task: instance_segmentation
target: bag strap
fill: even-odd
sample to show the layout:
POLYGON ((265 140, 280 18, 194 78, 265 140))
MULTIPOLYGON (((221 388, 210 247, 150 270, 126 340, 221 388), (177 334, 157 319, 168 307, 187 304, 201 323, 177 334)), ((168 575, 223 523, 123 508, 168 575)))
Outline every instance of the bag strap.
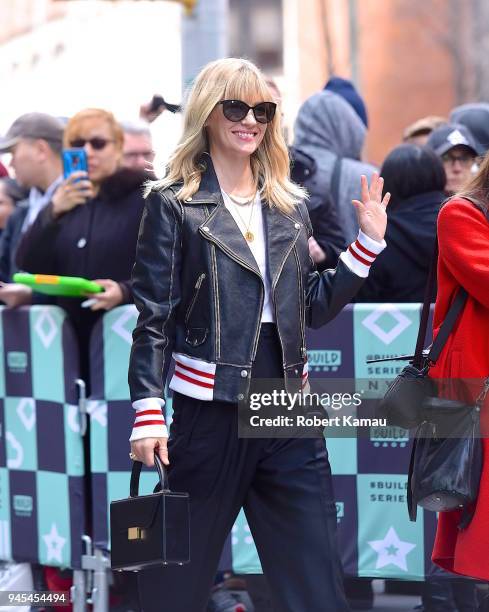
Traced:
POLYGON ((414 464, 416 451, 417 441, 417 435, 415 435, 413 441, 411 453, 410 462, 408 473, 407 488, 407 504, 409 517, 411 522, 416 522, 417 516, 417 502, 413 499, 412 484, 414 469, 414 464))
MULTIPOLYGON (((159 477, 159 481, 156 486, 154 492, 157 492, 158 490, 169 491, 168 478, 168 472, 156 451, 154 455, 155 466, 159 477)), ((135 460, 132 466, 130 482, 130 497, 137 497, 139 488, 139 479, 143 463, 139 461, 135 460)))
MULTIPOLYGON (((435 243, 426 286, 417 339, 415 352, 412 364, 417 368, 421 369, 424 362, 423 349, 425 341, 428 323, 432 295, 434 287, 438 257, 438 240, 435 236, 435 243)), ((458 291, 455 298, 450 307, 427 356, 429 362, 434 364, 437 360, 467 300, 467 293, 465 289, 461 287, 458 291)))
POLYGON ((457 293, 455 298, 432 345, 428 355, 428 360, 432 363, 436 363, 441 352, 467 300, 468 295, 466 289, 460 288, 457 293))

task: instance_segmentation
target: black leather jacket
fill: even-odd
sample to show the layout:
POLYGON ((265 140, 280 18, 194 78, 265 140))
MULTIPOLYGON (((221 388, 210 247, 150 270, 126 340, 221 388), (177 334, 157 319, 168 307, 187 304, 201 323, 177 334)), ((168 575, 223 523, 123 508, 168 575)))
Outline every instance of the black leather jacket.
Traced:
MULTIPOLYGON (((150 397, 162 399, 167 375, 173 352, 177 374, 172 377, 170 388, 201 399, 233 402, 245 398, 249 388, 251 368, 257 348, 264 295, 264 284, 255 260, 240 230, 224 204, 210 157, 207 153, 204 157, 206 167, 199 189, 189 201, 179 201, 175 195, 181 185, 171 186, 162 192, 150 192, 142 219, 133 276, 133 296, 140 315, 134 332, 129 371, 129 382, 132 401, 150 397)), ((289 215, 263 204, 263 210, 273 308, 282 351, 284 376, 287 388, 294 389, 307 375, 307 355, 305 343, 305 325, 316 328, 330 321, 353 297, 364 281, 340 259, 335 269, 317 272, 309 256, 308 241, 312 231, 305 204, 301 202, 289 215)))

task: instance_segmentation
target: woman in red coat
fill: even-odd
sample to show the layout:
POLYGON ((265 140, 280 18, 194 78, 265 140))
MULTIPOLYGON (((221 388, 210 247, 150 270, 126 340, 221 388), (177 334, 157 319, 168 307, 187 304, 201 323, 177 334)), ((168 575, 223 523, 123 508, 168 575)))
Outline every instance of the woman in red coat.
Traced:
MULTIPOLYGON (((477 174, 464 191, 451 199, 442 207, 438 219, 439 258, 438 263, 438 290, 434 315, 434 335, 436 335, 459 288, 463 286, 469 295, 462 313, 453 330, 436 365, 431 368, 430 376, 436 378, 454 378, 481 379, 481 388, 484 378, 489 377, 489 215, 488 211, 489 175, 489 156, 486 156, 477 174)), ((440 513, 432 559, 435 563, 448 571, 489 581, 489 435, 487 428, 488 397, 485 402, 482 419, 484 460, 479 494, 472 521, 466 529, 460 531, 457 526, 460 518, 460 511, 440 513)))

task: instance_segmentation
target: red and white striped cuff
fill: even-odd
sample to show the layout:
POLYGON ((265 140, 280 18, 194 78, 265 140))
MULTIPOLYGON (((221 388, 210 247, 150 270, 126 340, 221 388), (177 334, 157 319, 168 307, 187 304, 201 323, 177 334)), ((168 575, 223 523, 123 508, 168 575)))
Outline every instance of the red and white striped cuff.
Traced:
POLYGON ((355 242, 351 243, 347 250, 340 254, 340 259, 356 274, 361 277, 367 277, 369 272, 370 267, 378 255, 383 251, 386 246, 385 240, 379 242, 371 238, 359 230, 358 236, 355 242))
POLYGON ((144 398, 133 402, 133 407, 136 411, 135 420, 132 431, 131 436, 129 440, 132 441, 148 437, 168 437, 168 432, 165 420, 162 411, 165 402, 160 398, 144 398))
POLYGON ((212 401, 214 388, 216 364, 189 357, 178 353, 173 353, 173 358, 175 362, 175 370, 169 385, 172 390, 194 398, 208 401, 212 401))

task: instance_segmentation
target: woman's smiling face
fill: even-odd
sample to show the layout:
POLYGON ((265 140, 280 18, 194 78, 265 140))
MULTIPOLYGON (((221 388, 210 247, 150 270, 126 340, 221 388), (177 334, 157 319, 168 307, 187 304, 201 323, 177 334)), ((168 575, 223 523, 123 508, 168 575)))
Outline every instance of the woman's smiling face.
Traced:
MULTIPOLYGON (((257 150, 263 139, 267 128, 267 124, 257 122, 251 108, 248 113, 241 121, 235 122, 229 120, 224 116, 222 104, 217 104, 214 108, 206 122, 207 131, 211 150, 218 151, 221 153, 229 155, 250 156, 257 150)), ((251 106, 262 100, 254 101, 243 100, 251 106)))

